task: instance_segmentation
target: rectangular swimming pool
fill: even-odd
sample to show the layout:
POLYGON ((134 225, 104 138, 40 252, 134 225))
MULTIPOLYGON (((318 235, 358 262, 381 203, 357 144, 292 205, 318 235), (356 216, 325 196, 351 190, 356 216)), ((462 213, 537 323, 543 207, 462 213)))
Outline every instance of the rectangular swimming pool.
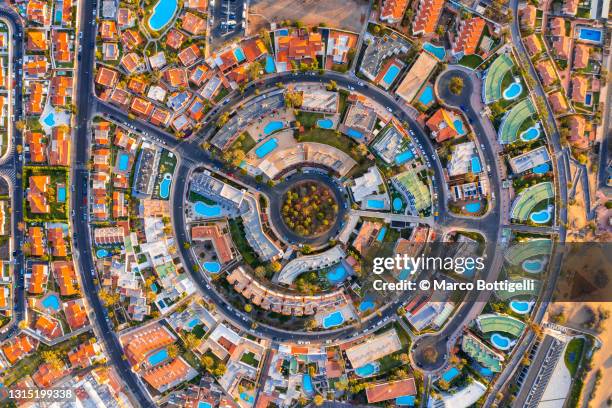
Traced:
POLYGON ((598 44, 602 42, 602 30, 585 27, 579 27, 578 38, 584 41, 598 44))

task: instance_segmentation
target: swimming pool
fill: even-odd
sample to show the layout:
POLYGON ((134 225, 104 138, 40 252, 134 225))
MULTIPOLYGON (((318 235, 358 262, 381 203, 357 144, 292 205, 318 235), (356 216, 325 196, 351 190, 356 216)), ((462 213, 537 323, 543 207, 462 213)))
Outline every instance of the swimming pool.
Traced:
POLYGON ((549 222, 551 218, 551 209, 549 206, 548 208, 535 212, 533 212, 530 216, 531 221, 535 223, 541 224, 549 222))
POLYGON ((199 401, 198 404, 197 408, 212 408, 212 405, 210 403, 202 401, 199 401))
POLYGON ((579 29, 578 38, 584 41, 598 44, 602 42, 602 30, 585 27, 580 27, 579 29))
POLYGON ((513 100, 515 99, 521 94, 522 90, 522 86, 520 82, 513 82, 503 91, 503 95, 504 99, 509 100, 513 100))
POLYGON ((394 212, 395 211, 401 211, 401 210, 403 207, 403 202, 400 197, 395 197, 393 200, 392 204, 394 212))
POLYGON ((527 142, 535 140, 540 136, 540 131, 538 126, 533 126, 522 132, 519 137, 522 141, 527 142))
POLYGON ((587 106, 592 106, 592 92, 591 94, 590 92, 585 94, 585 99, 584 104, 587 106))
POLYGON ((265 71, 267 74, 274 73, 276 69, 275 68, 275 64, 274 59, 272 56, 268 55, 266 58, 265 67, 265 71))
POLYGON ((422 105, 427 106, 433 102, 434 96, 433 87, 429 85, 427 85, 423 90, 420 95, 418 100, 422 105))
POLYGON ((245 55, 242 49, 243 48, 238 47, 236 48, 235 48, 233 52, 235 57, 236 57, 237 62, 239 63, 245 60, 245 55))
POLYGON ((344 323, 344 317, 340 311, 336 311, 332 313, 331 313, 324 318, 323 321, 323 328, 328 329, 337 326, 339 326, 344 323))
POLYGON ((130 156, 125 152, 120 152, 119 154, 118 152, 117 162, 117 166, 118 170, 122 172, 126 172, 128 169, 130 156))
POLYGON ((510 304, 510 308, 516 313, 521 314, 525 314, 529 313, 533 305, 533 302, 523 301, 511 301, 510 304))
POLYGON ((460 119, 458 118, 454 120, 453 124, 457 133, 461 136, 465 135, 466 132, 465 131, 463 121, 460 119))
POLYGON ((56 312, 60 310, 60 304, 59 297, 55 294, 50 294, 43 298, 41 302, 42 306, 46 309, 52 310, 56 312))
POLYGON ((61 203, 64 203, 66 200, 66 196, 67 194, 66 187, 63 185, 57 187, 57 201, 61 203))
POLYGON ((393 83, 400 71, 400 67, 394 64, 391 64, 387 70, 387 71, 383 77, 383 86, 389 87, 393 83))
POLYGON ((387 227, 385 226, 383 226, 379 232, 377 236, 377 240, 378 242, 382 242, 385 236, 387 231, 387 227))
POLYGON ((51 127, 55 126, 56 122, 55 120, 55 116, 53 112, 50 112, 43 120, 43 121, 47 126, 51 127))
POLYGON ((168 24, 174 15, 178 7, 178 0, 159 0, 157 4, 154 6, 153 13, 149 19, 148 23, 151 29, 155 31, 158 31, 168 24))
POLYGON ((550 169, 550 165, 547 163, 543 163, 533 168, 533 173, 538 175, 547 173, 550 169))
POLYGON ((359 304, 358 309, 360 312, 364 312, 368 310, 373 309, 375 305, 373 301, 369 299, 366 298, 359 304))
POLYGON ((306 394, 313 394, 314 390, 312 382, 312 377, 311 379, 310 375, 307 374, 303 376, 302 381, 303 390, 304 390, 306 394))
POLYGON ((435 57, 441 61, 445 59, 446 52, 444 47, 438 46, 436 46, 428 42, 427 42, 423 44, 423 49, 424 49, 435 56, 435 57))
POLYGON ((370 209, 380 210, 384 209, 385 205, 385 201, 381 199, 368 199, 367 202, 367 207, 370 209))
POLYGON ((396 155, 395 160, 396 165, 401 165, 403 164, 414 157, 414 153, 410 150, 406 150, 396 155))
POLYGON ((333 121, 329 119, 320 119, 318 120, 317 121, 317 126, 320 128, 327 129, 331 129, 333 126, 333 121))
POLYGON ((199 324, 200 320, 197 318, 193 318, 192 320, 188 322, 187 326, 191 329, 192 329, 199 324))
POLYGON ((401 396, 396 398, 395 403, 396 405, 401 406, 414 406, 415 402, 415 396, 411 395, 404 395, 406 396, 401 396))
POLYGON ((471 159, 471 169, 473 173, 480 173, 482 170, 481 164, 479 159, 478 156, 473 156, 471 159))
POLYGON ((283 128, 284 125, 282 121, 272 121, 268 123, 264 127, 263 131, 265 136, 267 136, 283 128))
POLYGON ((348 274, 347 270, 346 269, 342 263, 338 264, 334 269, 330 270, 326 273, 326 278, 333 284, 337 284, 345 280, 348 274))
POLYGON ((194 204, 193 208, 196 214, 197 215, 203 217, 215 217, 221 215, 221 207, 218 205, 209 205, 203 202, 199 201, 194 204))
POLYGON ((159 193, 161 198, 164 199, 168 198, 169 196, 170 189, 172 177, 170 173, 166 173, 162 179, 160 183, 160 193, 159 193))
POLYGON ((535 274, 540 272, 544 269, 545 260, 541 259, 528 259, 524 261, 523 261, 521 265, 522 269, 526 272, 535 274))
POLYGON ((277 31, 276 30, 276 34, 280 36, 287 36, 288 34, 288 30, 286 29, 281 29, 277 31))
POLYGON ((242 392, 241 394, 240 392, 240 398, 244 401, 250 404, 252 404, 254 401, 254 396, 251 395, 246 392, 242 392))
POLYGON ((465 205, 465 210, 469 213, 476 213, 480 211, 481 207, 481 203, 479 202, 470 202, 465 205))
POLYGON ((351 128, 349 128, 346 132, 348 136, 349 136, 356 139, 361 139, 363 138, 363 134, 359 131, 351 128))
POLYGON ((98 249, 96 252, 96 256, 99 258, 103 258, 108 256, 109 254, 109 252, 105 249, 98 249))
POLYGON ((207 272, 212 273, 217 273, 221 270, 221 266, 219 262, 209 261, 210 262, 205 262, 203 263, 203 267, 207 272))
POLYGON ((452 366, 446 371, 442 374, 441 378, 448 383, 449 383, 460 374, 460 372, 456 367, 452 366))
POLYGON ((156 283, 154 282, 153 282, 150 287, 153 292, 158 293, 158 287, 156 283))
POLYGON ((377 373, 378 371, 378 366, 375 362, 371 362, 359 367, 355 368, 354 372, 358 376, 362 378, 369 377, 377 373))
POLYGON ((154 366, 162 362, 168 358, 168 351, 164 348, 152 354, 148 357, 148 361, 151 366, 154 366))
POLYGON ((265 142, 255 150, 255 153, 258 158, 261 159, 270 153, 278 147, 278 140, 275 138, 271 139, 270 139, 265 142))
POLYGON ((494 347, 500 350, 509 350, 512 344, 511 340, 509 338, 498 333, 493 333, 490 338, 492 343, 494 347))

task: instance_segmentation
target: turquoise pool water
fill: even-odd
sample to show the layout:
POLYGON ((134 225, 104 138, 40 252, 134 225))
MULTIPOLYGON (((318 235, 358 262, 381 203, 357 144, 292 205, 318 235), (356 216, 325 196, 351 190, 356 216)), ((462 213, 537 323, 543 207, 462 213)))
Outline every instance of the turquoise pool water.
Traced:
POLYGON ((584 41, 595 43, 601 43, 602 41, 602 32, 601 30, 584 27, 579 28, 579 39, 580 39, 584 41))
POLYGON ((234 49, 234 56, 235 56, 238 63, 240 63, 245 60, 245 55, 242 49, 243 48, 238 47, 234 49))
POLYGON ((438 46, 436 46, 428 42, 427 42, 423 44, 423 49, 424 49, 432 54, 441 61, 445 59, 446 52, 444 47, 438 46))
POLYGON ((317 121, 317 126, 320 128, 327 129, 331 129, 333 126, 333 121, 329 119, 320 119, 318 120, 317 121))
POLYGON ((281 29, 277 31, 277 35, 282 36, 287 36, 288 34, 288 30, 286 29, 281 29))
POLYGON ((509 100, 513 100, 517 98, 521 93, 523 88, 520 82, 513 82, 503 91, 503 95, 504 99, 509 100))
POLYGON ((473 173, 480 173, 482 170, 481 164, 479 159, 477 156, 473 156, 471 159, 471 168, 473 173))
POLYGON ((104 258, 108 256, 109 254, 109 252, 105 249, 98 249, 96 252, 96 256, 99 258, 104 258))
POLYGON ((529 128, 520 134, 520 139, 525 142, 527 142, 535 140, 540 136, 540 131, 538 127, 534 126, 529 128))
POLYGON ((340 326, 344 321, 344 317, 340 311, 336 311, 332 313, 331 313, 323 319, 323 328, 328 329, 336 326, 340 326))
POLYGON ((263 131, 265 136, 271 135, 270 134, 282 129, 284 125, 282 121, 272 121, 268 123, 264 127, 263 131))
POLYGON ((368 200, 367 201, 367 207, 370 209, 380 210, 384 209, 385 205, 385 201, 381 199, 370 199, 368 200))
POLYGON ((341 263, 333 269, 329 271, 326 274, 326 278, 331 282, 329 283, 335 284, 339 283, 345 280, 348 275, 348 273, 346 269, 342 263, 341 263))
POLYGON ((197 318, 195 318, 191 320, 187 325, 190 329, 192 329, 199 324, 200 320, 197 318))
POLYGON ((534 212, 530 215, 530 219, 535 223, 539 223, 540 224, 549 222, 551 218, 551 212, 550 208, 548 208, 540 211, 534 212))
POLYGON ((465 131, 463 121, 460 119, 458 118, 453 122, 455 129, 460 136, 465 135, 466 132, 465 131))
POLYGON ((585 100, 584 104, 587 106, 592 106, 592 93, 586 93, 585 96, 585 100))
POLYGON ((250 404, 252 404, 254 401, 254 396, 251 395, 246 392, 242 392, 241 394, 240 392, 240 398, 244 401, 250 404))
POLYGON ((383 82, 387 85, 385 86, 390 86, 396 78, 400 71, 400 67, 394 64, 390 65, 387 71, 383 77, 383 82))
POLYGON ((411 267, 404 269, 400 272, 399 276, 399 280, 406 280, 410 276, 412 269, 411 267))
POLYGON ((275 138, 271 139, 270 139, 265 142, 255 150, 255 153, 258 158, 261 159, 270 153, 278 147, 278 140, 275 138))
POLYGON ((469 213, 476 213, 480 211, 481 207, 481 203, 479 202, 470 202, 472 203, 467 203, 465 206, 465 210, 469 213))
POLYGON ((407 150, 403 152, 402 152, 397 155, 396 154, 395 161, 396 165, 401 165, 408 161, 409 160, 411 160, 414 156, 413 152, 411 150, 407 150))
POLYGON ((166 349, 164 348, 154 353, 148 357, 148 361, 151 366, 154 366, 162 362, 168 358, 168 353, 166 349))
POLYGON ((153 292, 158 293, 158 288, 156 283, 154 282, 153 282, 150 287, 153 292))
POLYGON ((354 371, 356 375, 363 378, 372 376, 373 375, 378 372, 378 368, 377 364, 371 362, 364 365, 355 369, 354 371))
POLYGON ((130 160, 129 154, 128 154, 124 152, 120 152, 119 154, 118 152, 117 162, 117 166, 119 171, 125 172, 128 170, 129 162, 129 158, 130 160))
POLYGON ((392 204, 394 212, 395 211, 399 211, 402 209, 403 205, 403 201, 399 197, 395 197, 393 200, 392 204))
POLYGON ((434 95, 433 88, 431 85, 427 85, 421 93, 418 100, 422 105, 426 106, 430 105, 433 101, 434 99, 434 95))
POLYGON ((57 201, 63 203, 66 201, 66 197, 67 193, 66 188, 65 186, 59 186, 57 190, 57 201))
POLYGON ((401 396, 396 398, 395 403, 396 405, 401 406, 414 406, 415 402, 415 396, 409 395, 404 395, 406 396, 401 396))
POLYGON ((50 294, 43 298, 41 302, 42 306, 46 309, 52 310, 56 312, 60 310, 60 304, 59 297, 55 294, 50 294))
POLYGON ((347 135, 353 138, 357 139, 361 139, 363 138, 363 134, 360 131, 350 128, 347 131, 347 135))
POLYGON ((310 395, 314 393, 314 387, 313 389, 312 378, 307 374, 303 376, 302 381, 303 391, 304 389, 305 393, 310 395))
POLYGON ((500 350, 508 350, 511 346, 511 341, 509 338, 498 333, 493 333, 491 336, 491 342, 495 348, 499 349, 500 350))
POLYGON ((209 261, 210 262, 205 262, 203 263, 203 267, 207 272, 212 273, 217 273, 221 270, 221 266, 219 262, 209 261))
POLYGON ((50 112, 43 120, 43 121, 47 126, 51 127, 55 126, 56 122, 55 120, 55 116, 53 112, 50 112))
POLYGON ((373 301, 369 299, 366 298, 359 304, 358 309, 360 312, 364 312, 368 310, 373 309, 375 305, 373 301))
POLYGON ((538 273, 542 271, 544 267, 545 262, 543 260, 539 259, 528 259, 524 261, 523 261, 521 266, 524 271, 528 273, 538 273))
POLYGON ((275 66, 274 58, 272 56, 268 55, 266 58, 265 67, 265 72, 268 74, 274 73, 276 69, 275 66))
POLYGON ((170 189, 172 177, 170 174, 166 173, 160 183, 160 197, 163 199, 167 199, 169 196, 170 189))
POLYGON ((159 0, 153 9, 153 13, 149 19, 148 23, 151 29, 158 31, 168 24, 174 15, 177 10, 178 6, 178 0, 159 0))
POLYGON ((510 308, 516 313, 521 314, 525 314, 529 313, 533 305, 533 303, 532 302, 524 301, 511 301, 510 304, 510 308))
POLYGON ((544 174, 550 171, 550 167, 549 163, 543 163, 533 168, 533 170, 532 170, 534 174, 544 174))
POLYGON ((377 236, 377 241, 382 242, 385 236, 387 231, 387 227, 385 226, 383 226, 379 232, 377 236))
POLYGON ((203 202, 199 201, 195 203, 193 208, 196 214, 202 217, 215 217, 221 215, 221 207, 218 205, 209 205, 203 202))
POLYGON ((212 408, 212 405, 210 403, 202 401, 199 401, 198 404, 197 408, 212 408))
POLYGON ((453 366, 443 373, 441 377, 444 381, 449 382, 450 382, 460 374, 460 372, 457 368, 453 366))

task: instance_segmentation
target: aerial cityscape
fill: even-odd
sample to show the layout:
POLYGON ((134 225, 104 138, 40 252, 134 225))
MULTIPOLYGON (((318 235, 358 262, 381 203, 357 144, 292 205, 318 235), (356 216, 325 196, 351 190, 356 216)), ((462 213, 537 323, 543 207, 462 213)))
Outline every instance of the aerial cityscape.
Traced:
POLYGON ((474 407, 612 408, 612 165, 610 91, 612 20, 609 0, 4 0, 0 4, 0 407, 186 407, 190 408, 389 407, 453 408, 474 407))

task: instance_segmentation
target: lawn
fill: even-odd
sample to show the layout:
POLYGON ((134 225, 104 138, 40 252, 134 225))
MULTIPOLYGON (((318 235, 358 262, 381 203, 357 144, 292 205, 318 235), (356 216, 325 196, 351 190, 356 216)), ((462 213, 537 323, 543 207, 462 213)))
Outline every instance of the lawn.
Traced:
POLYGON ((66 169, 51 167, 45 167, 41 166, 33 167, 29 166, 23 168, 23 185, 24 191, 29 189, 29 176, 48 176, 50 178, 46 193, 44 193, 50 208, 49 213, 35 214, 31 213, 30 206, 27 200, 27 196, 24 198, 25 206, 25 219, 29 221, 65 221, 67 218, 67 211, 69 199, 69 191, 70 187, 68 183, 68 174, 66 169), (57 184, 64 184, 66 192, 65 202, 57 202, 57 184))
POLYGON ((240 359, 240 361, 245 363, 255 368, 257 368, 259 364, 259 362, 255 357, 254 353, 249 351, 249 352, 244 353, 240 359))
POLYGON ((460 65, 466 66, 466 67, 474 69, 478 66, 483 62, 483 60, 480 56, 473 54, 471 55, 467 55, 461 58, 458 63, 460 65))
POLYGON ((573 338, 569 343, 566 350, 564 358, 566 366, 570 372, 572 378, 575 374, 582 356, 582 352, 584 347, 584 338, 573 338))

